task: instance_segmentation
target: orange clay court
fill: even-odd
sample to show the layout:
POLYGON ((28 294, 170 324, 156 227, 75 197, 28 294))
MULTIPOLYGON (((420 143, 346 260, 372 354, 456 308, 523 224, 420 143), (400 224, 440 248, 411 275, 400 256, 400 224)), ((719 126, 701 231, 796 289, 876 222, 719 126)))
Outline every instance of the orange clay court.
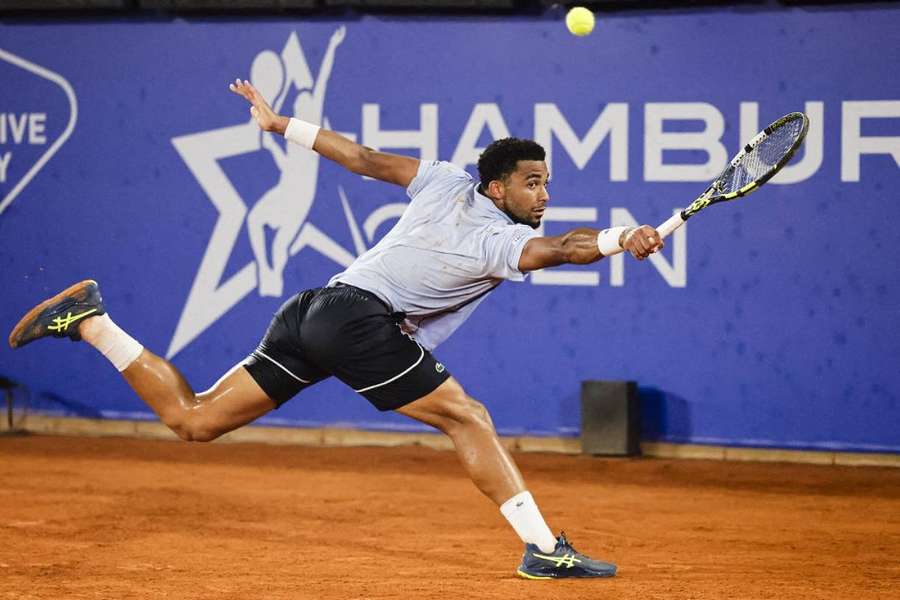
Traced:
POLYGON ((522 546, 497 510, 468 480, 452 452, 422 448, 319 448, 249 444, 194 445, 156 440, 27 436, 0 439, 0 599, 137 598, 218 599, 375 598, 488 598, 645 599, 649 598, 834 599, 897 598, 900 579, 900 470, 891 468, 654 459, 607 459, 567 455, 522 453, 515 455, 552 528, 568 528, 577 549, 620 565, 617 577, 606 580, 526 581, 514 576, 522 546))

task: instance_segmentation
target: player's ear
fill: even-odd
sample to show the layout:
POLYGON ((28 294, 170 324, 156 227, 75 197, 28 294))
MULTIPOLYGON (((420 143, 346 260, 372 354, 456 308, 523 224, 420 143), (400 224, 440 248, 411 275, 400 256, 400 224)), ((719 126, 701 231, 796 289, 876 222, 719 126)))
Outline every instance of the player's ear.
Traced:
POLYGON ((492 180, 488 185, 487 190, 492 198, 501 199, 505 199, 505 186, 503 182, 499 180, 492 180))

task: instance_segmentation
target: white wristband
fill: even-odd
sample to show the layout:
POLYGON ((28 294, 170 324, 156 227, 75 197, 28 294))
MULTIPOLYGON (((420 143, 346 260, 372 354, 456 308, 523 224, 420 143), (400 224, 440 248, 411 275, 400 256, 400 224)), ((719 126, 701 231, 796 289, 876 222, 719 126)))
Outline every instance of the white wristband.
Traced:
POLYGON ((311 123, 295 118, 290 118, 289 123, 284 134, 285 139, 308 149, 312 149, 320 128, 320 127, 311 123))
POLYGON ((623 248, 619 244, 619 239, 622 233, 629 227, 621 226, 605 229, 600 231, 597 237, 597 245, 600 252, 603 256, 609 256, 623 252, 623 248))

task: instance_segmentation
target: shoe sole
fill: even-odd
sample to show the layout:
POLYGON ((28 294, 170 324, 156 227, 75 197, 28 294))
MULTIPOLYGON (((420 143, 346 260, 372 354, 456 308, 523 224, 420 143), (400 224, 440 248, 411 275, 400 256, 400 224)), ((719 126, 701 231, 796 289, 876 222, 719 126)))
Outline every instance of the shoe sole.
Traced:
POLYGON ((600 575, 589 576, 569 577, 562 577, 540 576, 529 574, 521 570, 516 570, 516 575, 522 578, 532 580, 552 580, 572 578, 608 578, 613 577, 615 573, 600 575))
POLYGON ((65 297, 73 297, 77 292, 91 284, 97 285, 97 281, 88 279, 75 284, 37 305, 22 317, 13 329, 8 338, 9 346, 14 349, 19 347, 17 339, 26 328, 29 323, 49 306, 61 300, 65 297))
POLYGON ((549 580, 554 578, 547 576, 539 576, 531 575, 521 570, 517 570, 516 574, 520 577, 525 579, 534 580, 549 580))

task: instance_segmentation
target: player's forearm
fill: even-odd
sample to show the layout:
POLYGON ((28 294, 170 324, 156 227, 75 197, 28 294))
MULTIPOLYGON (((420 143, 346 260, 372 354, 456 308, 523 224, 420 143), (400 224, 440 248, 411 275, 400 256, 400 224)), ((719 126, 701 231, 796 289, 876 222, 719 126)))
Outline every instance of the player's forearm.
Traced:
POLYGON ((420 160, 410 157, 377 151, 359 144, 337 133, 321 128, 317 125, 294 118, 288 119, 287 125, 283 125, 283 117, 277 117, 277 128, 267 129, 273 131, 280 129, 285 138, 290 142, 312 150, 344 167, 354 173, 407 187, 416 175, 420 164, 420 160))
POLYGON ((371 170, 368 166, 368 154, 371 150, 344 137, 330 130, 320 129, 312 149, 324 157, 339 164, 352 172, 363 175, 369 175, 371 170))
MULTIPOLYGON (((590 228, 580 228, 571 231, 561 236, 562 255, 565 263, 574 264, 588 264, 599 260, 605 256, 598 245, 598 230, 590 228)), ((618 234, 618 248, 623 248, 625 239, 633 228, 623 228, 618 234)))
POLYGON ((590 228, 579 228, 570 231, 560 236, 560 255, 561 260, 560 264, 588 264, 599 260, 604 257, 600 252, 597 243, 597 239, 598 231, 590 228))
POLYGON ((358 174, 368 175, 366 155, 370 150, 332 131, 304 122, 299 130, 306 139, 296 139, 296 131, 292 130, 293 136, 287 133, 287 129, 291 119, 284 116, 278 116, 271 131, 281 134, 291 141, 310 148, 325 157, 358 174), (304 132, 303 128, 314 128, 304 132))

